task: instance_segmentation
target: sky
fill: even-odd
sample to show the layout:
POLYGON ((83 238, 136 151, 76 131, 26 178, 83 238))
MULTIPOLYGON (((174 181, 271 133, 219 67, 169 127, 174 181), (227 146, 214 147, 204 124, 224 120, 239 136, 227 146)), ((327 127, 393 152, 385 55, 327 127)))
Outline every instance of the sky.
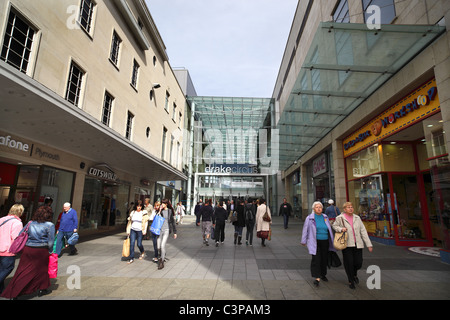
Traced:
POLYGON ((198 96, 250 97, 270 98, 273 92, 297 5, 298 0, 145 0, 165 45, 171 67, 188 69, 198 96))

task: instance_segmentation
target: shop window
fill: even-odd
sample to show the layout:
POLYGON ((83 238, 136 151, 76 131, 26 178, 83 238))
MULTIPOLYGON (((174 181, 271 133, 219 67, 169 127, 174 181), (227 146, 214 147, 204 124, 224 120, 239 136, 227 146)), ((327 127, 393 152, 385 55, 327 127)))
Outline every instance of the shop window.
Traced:
POLYGON ((347 176, 349 180, 373 174, 382 171, 380 158, 380 154, 382 149, 381 145, 375 144, 351 156, 346 159, 347 169, 347 176))
POLYGON ((383 157, 383 171, 398 172, 416 172, 415 166, 413 148, 411 144, 400 144, 386 144, 382 145, 383 157))

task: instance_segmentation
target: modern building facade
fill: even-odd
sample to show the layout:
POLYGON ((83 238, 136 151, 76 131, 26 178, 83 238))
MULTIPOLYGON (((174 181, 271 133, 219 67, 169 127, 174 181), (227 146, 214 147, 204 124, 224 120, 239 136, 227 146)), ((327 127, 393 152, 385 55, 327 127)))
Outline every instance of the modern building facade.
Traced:
POLYGON ((28 220, 36 207, 43 204, 45 197, 52 197, 54 212, 59 213, 64 202, 71 202, 78 213, 81 233, 96 232, 122 226, 131 203, 145 198, 170 197, 172 193, 158 192, 157 181, 180 181, 188 179, 183 172, 182 156, 185 96, 169 64, 165 46, 144 1, 134 0, 101 1, 97 0, 53 0, 45 1, 9 0, 0 3, 0 27, 1 45, 0 70, 0 163, 1 215, 6 214, 9 207, 15 202, 21 202, 26 208, 24 219, 28 220))
POLYGON ((320 200, 327 208, 329 199, 333 199, 340 208, 345 201, 351 201, 357 213, 362 217, 373 240, 400 246, 435 246, 450 249, 449 221, 450 207, 450 165, 448 153, 450 145, 450 32, 450 3, 446 1, 407 1, 347 0, 325 1, 299 1, 273 95, 277 108, 277 127, 280 131, 280 146, 291 146, 280 159, 285 194, 295 205, 300 216, 304 217, 310 212, 313 201, 320 200))

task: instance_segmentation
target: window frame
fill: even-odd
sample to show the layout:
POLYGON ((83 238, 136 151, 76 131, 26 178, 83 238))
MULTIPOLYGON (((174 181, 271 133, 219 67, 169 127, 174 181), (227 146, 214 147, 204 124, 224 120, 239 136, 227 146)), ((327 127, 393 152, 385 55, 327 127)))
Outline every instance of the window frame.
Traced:
POLYGON ((116 98, 107 91, 105 91, 102 112, 102 116, 101 120, 103 124, 109 127, 110 127, 111 122, 111 118, 113 106, 115 99, 116 98), (106 123, 105 120, 105 116, 106 118, 106 123), (109 97, 109 102, 108 100, 109 97))
POLYGON ((81 103, 83 90, 84 86, 84 80, 86 76, 86 73, 83 68, 80 67, 75 61, 71 60, 67 81, 66 89, 65 100, 74 105, 74 106, 81 107, 81 103), (72 81, 73 69, 77 68, 81 77, 77 76, 78 78, 76 82, 72 81), (75 95, 75 100, 73 101, 69 99, 69 94, 72 93, 75 95), (76 92, 72 92, 71 87, 73 84, 76 88, 76 92))
POLYGON ((79 13, 77 21, 81 28, 85 33, 91 37, 92 37, 93 34, 95 17, 97 4, 95 1, 91 0, 80 0, 79 11, 79 13), (87 5, 89 11, 86 13, 88 13, 87 20, 84 18, 83 13, 87 11, 84 10, 86 4, 87 5), (85 21, 85 23, 82 22, 85 21))
POLYGON ((127 113, 127 120, 126 124, 125 137, 126 139, 131 141, 132 139, 132 133, 134 121, 135 116, 132 112, 128 110, 127 113))
POLYGON ((136 91, 138 86, 138 81, 140 66, 136 59, 133 59, 132 74, 130 84, 136 91))
POLYGON ((112 35, 110 51, 109 58, 110 62, 116 67, 118 68, 119 67, 119 63, 122 40, 118 34, 114 29, 113 31, 113 35, 112 35))

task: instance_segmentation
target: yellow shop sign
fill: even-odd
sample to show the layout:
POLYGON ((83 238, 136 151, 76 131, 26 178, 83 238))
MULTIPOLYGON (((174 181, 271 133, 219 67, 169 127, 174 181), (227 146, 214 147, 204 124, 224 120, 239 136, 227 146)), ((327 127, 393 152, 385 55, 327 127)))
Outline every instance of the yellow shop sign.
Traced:
POLYGON ((399 131, 416 123, 422 119, 440 111, 440 106, 435 79, 432 79, 394 105, 389 108, 355 132, 343 140, 344 154, 344 158, 369 146, 374 143, 378 142, 391 135, 399 131))

